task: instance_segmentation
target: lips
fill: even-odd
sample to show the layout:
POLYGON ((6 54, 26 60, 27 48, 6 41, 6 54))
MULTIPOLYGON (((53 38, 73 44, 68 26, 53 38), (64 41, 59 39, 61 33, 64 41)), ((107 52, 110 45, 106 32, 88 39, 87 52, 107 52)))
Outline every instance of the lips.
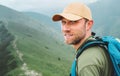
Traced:
POLYGON ((70 39, 73 35, 74 34, 64 34, 65 39, 70 39))

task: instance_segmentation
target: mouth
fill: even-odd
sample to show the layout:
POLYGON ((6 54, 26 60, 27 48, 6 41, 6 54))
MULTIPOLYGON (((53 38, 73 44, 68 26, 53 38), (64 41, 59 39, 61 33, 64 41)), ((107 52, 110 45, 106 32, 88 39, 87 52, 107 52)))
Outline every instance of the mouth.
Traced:
POLYGON ((65 39, 70 39, 73 35, 74 34, 64 34, 65 39))

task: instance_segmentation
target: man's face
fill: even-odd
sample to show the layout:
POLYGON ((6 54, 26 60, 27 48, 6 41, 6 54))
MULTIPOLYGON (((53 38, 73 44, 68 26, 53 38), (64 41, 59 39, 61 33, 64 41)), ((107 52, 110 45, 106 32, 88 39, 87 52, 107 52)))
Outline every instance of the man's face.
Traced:
POLYGON ((71 21, 64 18, 63 18, 61 22, 62 22, 62 26, 61 27, 64 37, 65 41, 67 44, 76 45, 77 44, 85 37, 86 33, 86 26, 85 19, 82 18, 82 19, 75 21, 71 21))

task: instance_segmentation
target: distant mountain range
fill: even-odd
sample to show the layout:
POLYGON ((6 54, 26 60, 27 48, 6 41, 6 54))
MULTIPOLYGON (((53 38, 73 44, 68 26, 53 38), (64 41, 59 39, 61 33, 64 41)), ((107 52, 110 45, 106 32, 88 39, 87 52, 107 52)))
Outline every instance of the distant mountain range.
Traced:
POLYGON ((120 26, 120 10, 119 5, 120 7, 119 3, 120 1, 116 0, 98 0, 97 2, 89 5, 91 7, 93 15, 94 23, 95 23, 94 26, 93 30, 96 32, 97 32, 97 34, 101 36, 110 35, 120 38, 120 34, 119 30, 120 26))

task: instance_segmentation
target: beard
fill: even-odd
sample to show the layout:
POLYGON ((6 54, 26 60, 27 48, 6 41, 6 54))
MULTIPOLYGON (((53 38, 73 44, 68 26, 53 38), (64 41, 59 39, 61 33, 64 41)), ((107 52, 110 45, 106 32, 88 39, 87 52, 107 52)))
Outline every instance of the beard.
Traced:
POLYGON ((82 33, 74 34, 67 34, 71 37, 67 38, 66 35, 65 33, 65 43, 69 45, 75 45, 81 42, 82 38, 83 40, 85 36, 85 32, 80 32, 82 33))

